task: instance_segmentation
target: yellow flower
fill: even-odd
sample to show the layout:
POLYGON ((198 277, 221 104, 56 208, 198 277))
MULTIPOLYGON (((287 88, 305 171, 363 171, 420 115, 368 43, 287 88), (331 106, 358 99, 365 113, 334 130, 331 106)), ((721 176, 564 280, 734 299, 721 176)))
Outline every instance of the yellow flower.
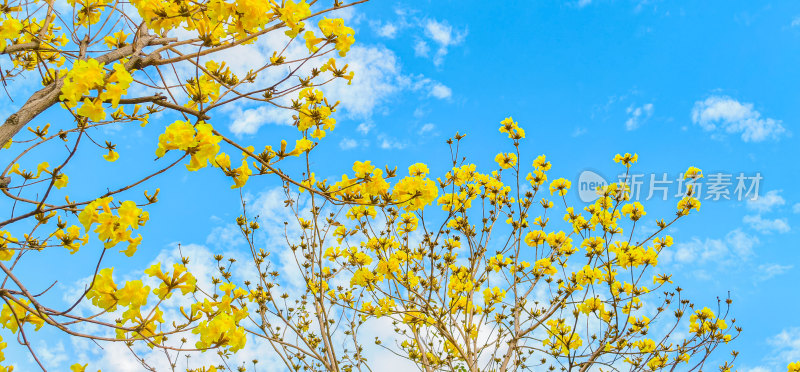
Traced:
POLYGON ((282 8, 277 9, 281 21, 285 22, 287 26, 290 30, 286 30, 285 34, 290 37, 296 37, 297 35, 304 26, 302 20, 311 15, 309 4, 304 0, 296 4, 293 0, 286 0, 282 8))
POLYGON ((112 278, 113 268, 104 268, 95 277, 94 284, 86 294, 86 298, 91 300, 92 304, 102 309, 112 311, 116 310, 117 301, 115 295, 117 287, 112 278))
POLYGON ((568 180, 563 178, 559 178, 551 182, 550 189, 551 195, 558 191, 559 195, 562 196, 566 195, 571 186, 571 182, 568 180))
POLYGON ((671 279, 671 275, 664 274, 660 274, 655 276, 654 275, 653 282, 657 284, 662 285, 666 283, 673 283, 671 279))
POLYGON ((56 177, 55 181, 54 182, 54 186, 59 189, 63 188, 63 187, 67 186, 69 180, 67 175, 62 173, 59 173, 56 177))
POLYGON ((104 159, 110 162, 114 162, 119 159, 119 154, 115 151, 111 149, 109 149, 108 152, 108 154, 104 155, 103 156, 104 159))
POLYGON ((150 291, 150 286, 144 286, 141 280, 134 280, 126 283, 124 287, 116 292, 116 296, 118 300, 119 305, 131 308, 139 308, 147 304, 147 298, 150 291))
POLYGON ((84 98, 82 106, 75 112, 79 115, 86 117, 90 120, 96 122, 104 120, 106 118, 106 114, 102 106, 102 101, 98 98, 94 100, 89 100, 89 98, 84 98))
POLYGON ((633 164, 637 162, 638 158, 638 154, 634 154, 626 153, 625 155, 617 154, 614 159, 615 163, 620 163, 620 162, 627 167, 629 167, 633 164))
POLYGON ((225 153, 220 153, 215 157, 214 162, 213 164, 218 167, 225 169, 229 169, 231 168, 230 157, 225 153))
POLYGON ((506 169, 510 168, 516 165, 517 161, 517 156, 512 153, 499 153, 495 156, 495 160, 501 168, 506 169))
POLYGON ((506 291, 503 290, 496 286, 491 289, 487 288, 483 290, 484 302, 487 307, 488 307, 494 304, 502 302, 506 295, 506 291))
POLYGON ((509 117, 501 121, 501 126, 499 130, 502 133, 508 133, 508 138, 517 140, 520 139, 525 138, 525 133, 523 129, 519 127, 517 122, 514 122, 512 117, 509 117))
POLYGON ((0 260, 5 261, 9 261, 13 257, 15 250, 8 249, 8 243, 17 243, 18 241, 17 239, 12 237, 9 232, 0 229, 0 260))
POLYGON ((427 165, 423 163, 415 163, 409 167, 409 174, 412 176, 419 176, 423 177, 427 175, 429 172, 427 165))
POLYGON ((622 207, 621 211, 623 215, 627 215, 631 220, 636 221, 646 214, 646 213, 642 204, 638 202, 627 204, 622 207))
POLYGON ((688 215, 691 209, 699 210, 701 203, 698 199, 694 198, 695 197, 686 196, 679 201, 677 208, 680 215, 688 215))
POLYGON ((533 270, 535 274, 540 275, 555 275, 558 271, 552 264, 551 260, 548 258, 543 258, 538 260, 534 264, 533 270))
POLYGON ((352 45, 355 41, 354 36, 354 31, 352 28, 344 26, 343 20, 339 18, 333 19, 324 18, 319 21, 318 25, 323 34, 327 37, 334 37, 335 48, 339 53, 340 56, 344 57, 352 45))
POLYGON ((306 44, 306 46, 310 53, 314 53, 315 52, 319 49, 316 45, 325 40, 326 39, 318 38, 314 35, 314 32, 309 30, 305 33, 303 37, 304 37, 306 44))
POLYGON ((544 155, 540 155, 534 160, 533 165, 536 170, 542 171, 546 171, 550 169, 551 168, 551 164, 550 163, 546 161, 546 156, 544 155))
POLYGON ((311 141, 304 137, 298 140, 296 140, 296 144, 294 149, 288 154, 291 156, 298 156, 303 153, 310 150, 314 145, 311 141))
POLYGON ((684 179, 690 178, 694 179, 698 179, 703 177, 702 172, 700 169, 693 166, 690 166, 684 174, 684 179))

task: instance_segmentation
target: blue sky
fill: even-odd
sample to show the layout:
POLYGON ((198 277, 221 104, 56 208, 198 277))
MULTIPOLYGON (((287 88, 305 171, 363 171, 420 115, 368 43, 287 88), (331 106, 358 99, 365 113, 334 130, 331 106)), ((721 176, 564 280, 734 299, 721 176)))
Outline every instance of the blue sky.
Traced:
MULTIPOLYGON (((588 169, 612 181, 620 168, 611 161, 616 153, 638 152, 640 162, 633 168, 648 180, 651 174, 674 180, 691 164, 703 169, 705 174, 733 174, 731 193, 738 174, 760 175, 758 200, 703 200, 701 212, 686 219, 670 231, 677 243, 661 262, 697 304, 711 304, 730 293, 736 320, 745 330, 733 347, 742 352, 736 366, 752 372, 783 371, 789 361, 800 360, 800 320, 795 315, 800 304, 795 283, 800 283, 800 255, 797 228, 800 223, 800 192, 797 187, 800 107, 795 87, 800 86, 800 2, 614 0, 474 2, 440 0, 412 2, 373 1, 342 14, 356 30, 357 43, 347 58, 357 75, 352 87, 332 89, 343 104, 338 116, 339 126, 319 148, 313 164, 321 177, 336 177, 358 159, 404 168, 419 161, 429 162, 434 174, 445 173, 450 153, 444 141, 456 132, 467 133, 462 153, 485 170, 492 169, 494 154, 510 149, 497 130, 500 120, 511 115, 528 133, 522 147, 524 164, 544 152, 553 164, 552 176, 569 178, 577 186, 580 173, 588 169)), ((135 278, 150 261, 174 255, 176 241, 200 256, 219 251, 235 254, 239 243, 231 232, 233 218, 239 214, 238 191, 229 189, 229 180, 211 170, 188 174, 178 169, 157 179, 161 201, 150 209, 151 221, 143 232, 146 242, 134 258, 114 257, 108 264, 119 267, 115 272, 135 278), (176 221, 171 213, 178 208, 186 217, 176 221)), ((75 186, 95 190, 108 183, 121 182, 146 171, 141 159, 152 160, 163 117, 144 128, 102 132, 119 145, 121 158, 110 174, 95 170, 106 166, 98 153, 84 155, 85 168, 66 170, 75 186)), ((255 106, 238 106, 216 117, 215 126, 257 148, 297 133, 280 114, 255 106)), ((77 256, 56 257, 46 262, 31 261, 20 270, 46 287, 53 279, 40 273, 56 273, 65 299, 89 273, 88 268, 61 260, 91 260, 95 253, 81 251, 77 256)), ((83 346, 47 333, 38 341, 48 349, 70 351, 106 366, 118 355, 93 353, 83 346)), ((248 196, 260 212, 268 213, 275 197, 276 180, 262 177, 248 184, 248 196)), ((671 195, 667 200, 644 200, 649 221, 670 216, 678 200, 671 195)), ((8 357, 21 350, 9 341, 8 357)), ((31 368, 28 360, 18 361, 22 371, 31 368)), ((55 351, 49 361, 65 364, 55 351)), ((581 205, 576 192, 572 192, 570 202, 581 205)))

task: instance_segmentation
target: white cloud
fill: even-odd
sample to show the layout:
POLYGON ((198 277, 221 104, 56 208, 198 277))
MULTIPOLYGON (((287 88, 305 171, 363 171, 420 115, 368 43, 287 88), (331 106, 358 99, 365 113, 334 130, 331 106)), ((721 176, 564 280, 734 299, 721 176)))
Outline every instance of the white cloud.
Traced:
POLYGON ((337 9, 331 12, 326 15, 330 18, 342 18, 345 24, 350 26, 359 24, 364 17, 364 13, 358 12, 356 7, 345 7, 343 8, 337 9))
POLYGON ((350 118, 368 119, 377 111, 381 110, 381 105, 394 95, 406 89, 416 90, 425 89, 429 90, 429 96, 445 100, 453 93, 450 89, 442 84, 421 75, 404 75, 397 57, 392 51, 382 46, 358 47, 353 47, 344 60, 357 73, 350 86, 340 80, 329 86, 325 86, 326 94, 341 102, 341 106, 350 118))
POLYGON ((743 222, 759 232, 768 234, 773 232, 782 233, 790 232, 790 228, 787 219, 776 218, 776 219, 763 218, 759 215, 747 215, 743 217, 743 222))
POLYGON ((626 111, 630 115, 625 124, 627 130, 633 130, 637 128, 648 119, 652 116, 653 110, 653 103, 648 103, 636 108, 634 105, 629 106, 626 111))
POLYGON ((586 6, 590 4, 592 0, 579 0, 577 4, 578 7, 581 8, 586 6))
POLYGON ((384 134, 378 135, 379 144, 381 148, 386 150, 393 149, 402 149, 406 147, 406 144, 400 142, 395 139, 384 134))
POLYGON ((239 227, 233 224, 226 224, 228 225, 214 227, 209 235, 208 235, 205 243, 213 246, 227 248, 236 246, 245 242, 239 227))
POLYGON ((291 125, 291 115, 289 111, 271 106, 264 105, 259 107, 243 110, 237 107, 231 115, 234 119, 229 128, 235 135, 251 135, 256 133, 261 126, 266 124, 291 125))
POLYGON ((371 130, 375 126, 374 123, 368 122, 363 122, 358 125, 358 126, 356 130, 362 134, 364 135, 368 134, 371 130))
POLYGON ((744 370, 746 372, 772 372, 770 369, 762 366, 757 366, 759 367, 756 367, 744 370))
POLYGON ((577 137, 587 133, 588 131, 589 130, 583 127, 577 127, 572 133, 572 137, 577 137))
POLYGON ((445 21, 441 22, 433 19, 428 19, 424 25, 425 35, 439 47, 434 57, 434 65, 439 66, 444 62, 444 58, 448 53, 448 48, 462 43, 467 35, 467 30, 456 30, 445 21))
POLYGON ((401 70, 399 62, 394 53, 383 46, 365 47, 357 46, 352 48, 344 60, 357 75, 350 86, 341 80, 325 88, 326 93, 340 101, 343 109, 352 117, 367 118, 371 116, 377 107, 393 94, 398 92, 401 88, 397 78, 401 76, 401 70))
POLYGON ((752 210, 758 211, 760 213, 767 213, 772 211, 774 207, 781 206, 786 203, 784 198, 778 194, 783 190, 771 190, 764 195, 758 196, 755 200, 747 199, 746 204, 747 209, 752 210))
POLYGON ((391 39, 395 38, 398 31, 398 27, 392 23, 385 23, 377 28, 376 33, 380 36, 391 39))
POLYGON ((707 239, 703 242, 698 239, 695 239, 689 242, 679 244, 676 248, 674 258, 679 262, 687 263, 694 262, 704 262, 713 259, 718 259, 724 257, 728 252, 726 245, 722 240, 716 239, 707 239))
POLYGON ((443 100, 449 99, 452 95, 452 89, 438 82, 425 77, 422 75, 410 75, 403 77, 403 85, 413 91, 427 91, 427 97, 432 97, 443 100))
POLYGON ((789 363, 800 360, 800 328, 796 327, 794 328, 784 329, 782 332, 767 340, 767 343, 772 346, 782 368, 789 363))
POLYGON ((371 21, 370 25, 377 35, 385 38, 392 39, 396 38, 400 31, 413 26, 414 25, 408 21, 410 11, 398 8, 395 11, 397 18, 392 21, 371 21))
POLYGON ((447 47, 447 46, 460 44, 466 35, 466 31, 459 32, 454 30, 447 22, 441 22, 431 19, 426 22, 425 28, 426 34, 434 41, 441 46, 447 47))
POLYGON ((791 27, 795 27, 800 26, 800 16, 796 16, 792 21, 791 23, 791 27))
POLYGON ((422 40, 417 40, 414 45, 415 56, 421 57, 425 57, 429 56, 430 48, 426 42, 422 40))
POLYGON ((452 90, 448 87, 440 83, 435 83, 431 89, 429 95, 439 99, 449 99, 452 95, 452 90))
MULTIPOLYGON (((341 115, 353 119, 368 119, 377 113, 382 113, 388 109, 383 105, 392 97, 406 89, 419 89, 418 81, 425 81, 433 91, 429 92, 432 97, 445 97, 452 94, 447 87, 421 75, 415 76, 403 74, 400 61, 395 53, 382 45, 358 45, 352 47, 348 55, 340 61, 349 65, 349 69, 357 73, 350 86, 342 78, 321 87, 328 99, 342 102, 339 106, 341 115)), ((220 112, 226 113, 231 119, 230 130, 238 136, 255 134, 265 124, 292 124, 291 111, 263 103, 255 104, 246 100, 239 100, 220 108, 220 112)), ((268 60, 273 50, 283 50, 288 39, 282 34, 269 34, 254 44, 229 49, 220 54, 218 60, 225 63, 235 73, 242 77, 252 66, 252 60, 268 60)), ((258 75, 256 86, 267 86, 284 78, 291 67, 297 66, 288 62, 286 65, 267 69, 258 75)), ((302 43, 291 43, 285 53, 288 60, 301 59, 308 54, 302 43)), ((278 104, 288 106, 290 97, 276 98, 278 104)), ((298 72, 301 76, 309 73, 312 66, 308 65, 301 68, 298 72)), ((354 19, 359 16, 350 14, 354 19)), ((278 89, 287 87, 280 85, 278 89)))
POLYGON ((730 134, 736 134, 741 133, 741 139, 746 142, 759 142, 769 139, 779 139, 782 134, 787 133, 781 121, 770 118, 763 118, 760 112, 754 110, 752 103, 742 103, 727 96, 710 96, 704 101, 696 101, 692 111, 692 122, 699 125, 704 130, 710 132, 720 130, 730 134))
POLYGON ((400 31, 409 28, 414 30, 415 34, 411 37, 414 41, 413 47, 416 57, 430 57, 432 48, 436 48, 432 59, 436 66, 441 66, 451 47, 462 44, 467 35, 467 29, 456 29, 447 22, 434 19, 420 18, 413 15, 417 11, 405 9, 396 9, 397 19, 390 21, 374 21, 369 24, 378 36, 391 39, 395 39, 400 31))
POLYGON ((758 271, 763 275, 759 278, 762 280, 767 280, 778 275, 780 275, 792 269, 793 265, 768 264, 763 264, 758 266, 758 271))
POLYGON ((724 239, 708 239, 702 240, 695 238, 690 241, 676 244, 674 251, 664 251, 662 254, 666 253, 665 257, 665 261, 669 261, 673 260, 679 263, 688 264, 699 264, 710 261, 725 262, 741 261, 749 259, 753 254, 753 247, 759 243, 758 238, 737 229, 728 233, 724 239))
POLYGON ((344 138, 340 141, 339 145, 342 150, 347 150, 352 149, 358 146, 358 142, 354 139, 348 138, 344 138))
MULTIPOLYGON (((62 341, 58 341, 54 346, 49 344, 44 340, 39 340, 38 345, 34 349, 38 357, 45 367, 52 369, 55 369, 69 359, 65 351, 65 347, 62 341)), ((29 354, 29 358, 32 362, 34 360, 29 354)))
POLYGON ((738 257, 743 258, 748 258, 753 255, 753 247, 760 242, 756 236, 749 235, 739 229, 737 229, 728 233, 725 239, 732 249, 733 253, 738 257))
POLYGON ((793 204, 793 212, 796 213, 800 213, 800 202, 793 204))
POLYGON ((423 125, 418 132, 418 134, 422 135, 423 134, 431 131, 435 129, 435 125, 431 123, 426 123, 428 124, 423 125))

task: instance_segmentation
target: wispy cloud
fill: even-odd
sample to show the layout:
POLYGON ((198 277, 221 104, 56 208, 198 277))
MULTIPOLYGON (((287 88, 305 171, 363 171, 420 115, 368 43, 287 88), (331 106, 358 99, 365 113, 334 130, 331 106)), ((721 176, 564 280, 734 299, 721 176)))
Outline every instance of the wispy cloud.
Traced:
POLYGON ((414 45, 415 56, 422 57, 428 57, 430 50, 430 46, 423 40, 417 40, 414 45))
POLYGON ((339 145, 342 150, 349 150, 354 148, 358 146, 358 142, 354 139, 348 138, 344 138, 340 141, 339 145))
POLYGON ((722 263, 727 262, 738 262, 747 260, 754 255, 753 248, 759 243, 759 239, 755 236, 747 234, 739 229, 728 232, 724 239, 713 239, 707 238, 703 240, 697 238, 677 244, 674 250, 670 251, 663 251, 662 254, 667 262, 673 261, 680 264, 700 264, 713 261, 722 263))
POLYGON ((371 122, 361 122, 356 129, 357 131, 363 135, 365 135, 369 133, 375 126, 375 124, 371 122))
POLYGON ((452 89, 440 83, 435 83, 431 88, 429 95, 439 99, 449 99, 452 95, 452 89))
POLYGON ((761 274, 760 280, 767 280, 779 275, 786 273, 794 267, 793 265, 768 264, 767 264, 763 264, 758 266, 758 270, 761 274))
POLYGON ((389 136, 385 134, 382 134, 378 136, 379 145, 381 149, 389 150, 392 149, 402 149, 406 147, 406 144, 398 141, 398 140, 389 136))
POLYGON ((762 233, 769 234, 774 232, 781 233, 786 233, 790 231, 790 227, 786 218, 778 218, 774 219, 764 218, 759 215, 747 215, 743 217, 743 222, 748 225, 753 229, 762 233))
POLYGON ((630 116, 629 117, 625 124, 627 130, 633 130, 637 128, 648 119, 652 116, 653 112, 653 103, 648 103, 638 107, 631 105, 626 109, 626 113, 630 116))
POLYGON ((427 123, 423 125, 418 132, 419 136, 420 135, 433 131, 435 129, 435 125, 431 123, 427 123))
POLYGON ((588 129, 587 129, 583 127, 577 127, 572 133, 572 137, 578 137, 588 132, 588 129))
POLYGON ((390 23, 385 23, 377 28, 376 32, 380 36, 391 39, 395 38, 399 29, 396 24, 390 23))
POLYGON ((433 61, 436 66, 440 66, 444 62, 444 58, 448 53, 448 49, 452 46, 458 45, 462 43, 466 37, 468 32, 467 29, 458 30, 454 28, 446 21, 439 21, 432 19, 430 19, 425 22, 424 30, 427 37, 438 46, 436 53, 434 56, 433 61))
POLYGON ((786 201, 783 197, 779 195, 782 190, 772 190, 764 194, 759 196, 755 199, 747 199, 746 204, 747 209, 756 211, 760 213, 767 213, 771 212, 774 208, 780 206, 785 205, 786 201))
POLYGON ((752 103, 742 103, 728 96, 711 96, 703 101, 696 101, 692 111, 692 122, 700 126, 704 131, 713 132, 717 137, 721 135, 720 132, 731 134, 740 134, 743 142, 759 142, 771 139, 777 140, 787 132, 780 120, 762 117, 761 113, 755 110, 752 103))

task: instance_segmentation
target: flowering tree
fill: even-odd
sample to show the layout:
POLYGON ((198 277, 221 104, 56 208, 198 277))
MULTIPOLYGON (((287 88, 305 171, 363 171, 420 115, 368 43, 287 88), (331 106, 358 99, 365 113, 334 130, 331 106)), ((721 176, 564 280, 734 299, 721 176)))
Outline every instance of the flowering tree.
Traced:
MULTIPOLYGON (((549 163, 543 154, 534 160, 532 169, 522 167, 520 145, 526 134, 510 117, 501 123, 500 131, 509 137, 511 152, 497 154, 498 169, 483 173, 459 156, 463 135, 451 139, 451 171, 433 180, 425 163, 414 164, 406 173, 360 161, 338 181, 317 179, 310 160, 315 146, 337 125, 333 116, 338 104, 325 96, 325 84, 354 79, 354 72, 334 56, 345 56, 354 42, 354 32, 330 12, 365 2, 271 1, 68 0, 71 12, 66 12, 53 1, 14 2, 1 5, 0 51, 14 66, 2 71, 2 82, 41 81, 41 87, 27 98, 8 91, 15 110, 0 127, 4 168, 0 185, 10 212, 0 223, 1 306, 0 357, 10 339, 25 346, 42 369, 46 369, 31 341, 31 333, 47 326, 65 335, 105 343, 123 343, 137 356, 144 350, 162 350, 167 368, 177 369, 179 356, 217 352, 219 363, 185 367, 205 371, 257 368, 235 358, 250 339, 267 345, 260 353, 278 358, 288 370, 366 371, 382 362, 368 359, 369 348, 385 350, 425 371, 444 370, 594 369, 645 370, 701 369, 718 346, 734 339, 740 331, 728 316, 729 299, 709 307, 695 306, 672 283, 668 274, 656 272, 659 253, 673 243, 663 230, 701 206, 689 186, 672 219, 659 221, 655 232, 641 240, 633 237, 645 207, 629 200, 629 186, 623 181, 598 190, 599 199, 582 210, 567 205, 568 180, 548 180, 549 163), (148 206, 157 202, 158 189, 137 200, 129 194, 155 184, 155 175, 175 175, 182 163, 190 173, 206 168, 232 180, 232 188, 244 188, 251 176, 269 175, 283 184, 285 204, 294 216, 284 238, 297 270, 285 273, 275 269, 285 261, 263 248, 261 219, 248 213, 246 197, 236 222, 249 247, 250 263, 217 256, 217 271, 208 278, 198 278, 186 268, 192 257, 147 267, 145 279, 120 281, 106 263, 111 255, 133 256, 145 238, 136 232, 149 221, 148 206), (114 125, 128 131, 134 124, 164 127, 151 146, 161 166, 122 185, 101 185, 104 191, 71 190, 68 173, 83 153, 99 147, 112 167, 121 155, 100 129, 114 125), (18 272, 22 262, 43 262, 56 249, 97 251, 97 261, 78 268, 93 278, 74 302, 67 307, 43 301, 51 287, 38 288, 18 272), (299 135, 255 144, 239 143, 216 129, 214 117, 222 108, 243 101, 283 108, 299 135), (220 56, 264 38, 282 41, 268 61, 254 61, 248 73, 236 75, 220 56), (390 324, 396 336, 365 341, 364 329, 390 324), (241 266, 251 267, 252 277, 236 281, 231 273, 241 266), (36 122, 49 114, 62 118, 55 126, 36 122), (95 311, 88 315, 75 310, 89 302, 95 311), (296 43, 302 44, 302 57, 287 52, 296 43), (304 169, 296 174, 280 169, 284 166, 304 169), (78 201, 65 192, 82 195, 78 201)), ((638 157, 628 154, 613 159, 629 169, 638 157)), ((138 357, 143 369, 158 370, 154 360, 138 357)), ((690 181, 703 176, 693 166, 685 174, 690 181)), ((720 367, 729 371, 737 353, 720 367)), ((74 372, 87 367, 75 360, 74 372)))

